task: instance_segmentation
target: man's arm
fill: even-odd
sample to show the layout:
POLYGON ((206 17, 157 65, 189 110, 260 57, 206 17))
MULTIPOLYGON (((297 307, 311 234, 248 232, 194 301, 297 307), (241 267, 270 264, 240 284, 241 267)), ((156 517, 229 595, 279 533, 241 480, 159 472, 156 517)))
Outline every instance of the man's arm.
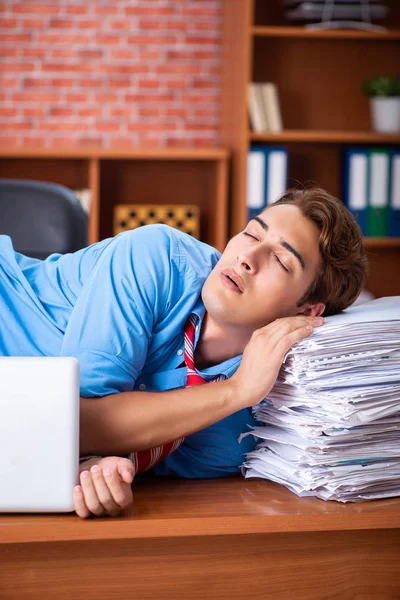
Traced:
POLYGON ((302 316, 298 316, 277 320, 265 327, 254 332, 243 354, 242 362, 236 373, 229 380, 163 392, 125 392, 94 399, 81 398, 81 416, 80 453, 121 454, 155 447, 198 431, 244 408, 255 405, 269 393, 277 377, 283 358, 292 345, 311 333, 314 327, 322 324, 324 319, 302 316))

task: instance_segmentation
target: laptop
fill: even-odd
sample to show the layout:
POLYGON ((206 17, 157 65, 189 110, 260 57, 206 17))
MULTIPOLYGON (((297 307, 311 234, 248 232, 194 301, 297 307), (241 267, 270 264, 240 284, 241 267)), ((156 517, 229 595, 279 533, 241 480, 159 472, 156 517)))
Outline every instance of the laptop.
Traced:
POLYGON ((78 483, 79 461, 79 363, 75 358, 53 357, 0 357, 0 512, 73 512, 73 488, 78 483))

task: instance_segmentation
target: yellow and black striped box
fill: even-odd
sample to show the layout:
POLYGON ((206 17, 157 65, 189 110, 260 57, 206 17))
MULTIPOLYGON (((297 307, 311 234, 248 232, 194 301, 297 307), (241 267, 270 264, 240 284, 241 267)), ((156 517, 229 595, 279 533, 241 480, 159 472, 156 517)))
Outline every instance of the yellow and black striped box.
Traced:
POLYGON ((123 204, 114 206, 114 236, 123 231, 134 229, 138 227, 150 224, 162 223, 174 227, 199 239, 200 235, 200 231, 199 223, 200 219, 199 208, 193 205, 143 205, 123 204))

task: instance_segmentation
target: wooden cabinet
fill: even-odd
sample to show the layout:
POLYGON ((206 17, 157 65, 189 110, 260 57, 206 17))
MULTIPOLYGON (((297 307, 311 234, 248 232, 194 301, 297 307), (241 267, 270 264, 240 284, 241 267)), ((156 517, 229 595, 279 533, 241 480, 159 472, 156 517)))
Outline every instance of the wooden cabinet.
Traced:
MULTIPOLYGON (((222 138, 224 145, 233 149, 232 166, 232 187, 230 233, 235 234, 245 226, 247 214, 245 198, 247 153, 250 146, 257 143, 286 146, 289 153, 289 188, 301 183, 315 182, 336 196, 341 197, 342 153, 346 145, 389 146, 400 143, 400 135, 381 135, 371 131, 368 100, 361 92, 362 81, 377 73, 397 74, 400 55, 400 7, 396 0, 388 1, 390 17, 385 25, 391 29, 382 33, 348 30, 314 31, 285 24, 282 0, 226 0, 224 7, 224 42, 223 57, 222 138), (249 129, 246 101, 248 83, 273 81, 278 87, 284 127, 281 133, 256 134, 249 129)), ((365 238, 365 244, 369 253, 370 271, 367 288, 377 296, 400 295, 400 279, 395 277, 400 254, 400 239, 394 238, 381 239, 365 238)))
POLYGON ((29 179, 55 182, 74 189, 89 188, 91 192, 91 206, 89 222, 89 239, 90 243, 113 235, 113 209, 116 204, 194 204, 200 208, 200 239, 222 251, 227 241, 227 174, 228 152, 221 149, 138 150, 127 152, 112 150, 18 150, 9 150, 2 148, 0 152, 0 177, 29 179))

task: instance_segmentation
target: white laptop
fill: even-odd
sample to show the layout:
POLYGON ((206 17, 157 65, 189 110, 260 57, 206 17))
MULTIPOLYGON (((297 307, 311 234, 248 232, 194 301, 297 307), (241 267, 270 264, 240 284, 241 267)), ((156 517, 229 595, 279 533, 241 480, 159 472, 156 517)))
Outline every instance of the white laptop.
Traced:
POLYGON ((73 512, 73 488, 78 482, 79 460, 79 363, 75 358, 26 357, 0 357, 0 512, 73 512))

